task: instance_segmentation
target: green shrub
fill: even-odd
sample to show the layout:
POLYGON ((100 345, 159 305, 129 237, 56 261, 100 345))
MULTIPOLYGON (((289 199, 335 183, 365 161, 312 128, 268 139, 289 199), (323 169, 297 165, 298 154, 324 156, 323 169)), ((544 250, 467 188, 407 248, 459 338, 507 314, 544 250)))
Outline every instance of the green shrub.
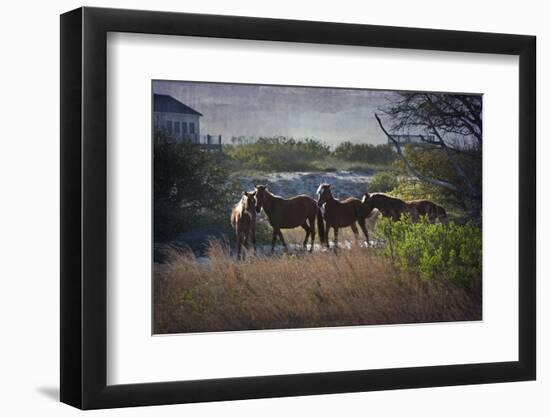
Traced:
POLYGON ((369 192, 384 192, 382 193, 388 192, 392 190, 398 186, 398 179, 395 173, 390 172, 386 171, 383 171, 376 174, 369 183, 369 192))
POLYGON ((462 285, 472 284, 481 277, 482 265, 482 230, 471 222, 461 226, 454 223, 429 223, 425 218, 413 223, 407 216, 402 216, 401 220, 396 222, 386 218, 380 220, 377 225, 377 234, 384 243, 382 252, 398 270, 416 273, 422 280, 440 280, 447 279, 462 285))
POLYGON ((279 171, 308 170, 313 168, 315 162, 323 159, 330 154, 330 147, 320 141, 313 139, 297 139, 282 137, 273 137, 271 138, 260 138, 255 142, 226 146, 223 151, 232 159, 237 162, 243 167, 257 170, 268 171, 279 171))
POLYGON ((362 144, 355 144, 348 141, 339 144, 334 150, 333 155, 337 158, 349 161, 363 162, 375 165, 387 165, 393 162, 396 158, 396 154, 390 145, 377 145, 361 143, 362 144))
POLYGON ((169 240, 178 234, 201 227, 213 227, 217 229, 229 229, 229 214, 232 206, 236 201, 240 191, 236 184, 228 179, 229 175, 226 167, 224 155, 220 152, 205 151, 190 143, 186 142, 176 143, 159 137, 155 139, 154 152, 154 241, 169 240))
POLYGON ((262 137, 258 139, 249 139, 242 137, 235 137, 231 139, 231 144, 224 144, 224 153, 241 168, 272 172, 287 171, 324 170, 330 171, 341 170, 361 170, 370 169, 374 166, 388 166, 395 158, 395 152, 387 145, 355 144, 348 142, 343 142, 332 151, 330 146, 319 140, 311 138, 297 139, 281 136, 274 137, 262 137))

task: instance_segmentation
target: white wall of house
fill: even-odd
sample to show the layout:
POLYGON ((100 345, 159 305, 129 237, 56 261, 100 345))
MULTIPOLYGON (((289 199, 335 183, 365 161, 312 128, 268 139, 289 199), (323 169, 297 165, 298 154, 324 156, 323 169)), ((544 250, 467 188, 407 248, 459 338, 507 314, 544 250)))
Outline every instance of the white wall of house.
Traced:
POLYGON ((183 139, 184 137, 195 138, 200 134, 200 116, 193 114, 170 113, 164 112, 154 112, 154 120, 155 130, 161 130, 179 140, 183 139))

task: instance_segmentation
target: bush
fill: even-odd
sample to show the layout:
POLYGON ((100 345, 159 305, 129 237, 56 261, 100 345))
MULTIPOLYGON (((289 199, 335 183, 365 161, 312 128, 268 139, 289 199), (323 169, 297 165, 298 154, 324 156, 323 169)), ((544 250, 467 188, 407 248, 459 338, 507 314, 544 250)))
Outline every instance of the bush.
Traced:
POLYGON ((394 161, 396 157, 396 155, 391 146, 387 145, 359 144, 355 144, 348 141, 347 142, 343 142, 336 147, 333 154, 337 158, 349 161, 363 162, 376 165, 387 165, 394 161))
POLYGON ((246 168, 268 171, 279 171, 308 170, 313 168, 313 163, 324 158, 330 154, 330 147, 319 141, 314 139, 297 139, 282 137, 275 137, 271 138, 260 138, 256 142, 230 146, 225 146, 225 151, 228 156, 246 168))
POLYGON ((422 280, 441 280, 448 279, 455 283, 467 286, 480 281, 482 269, 482 236, 481 229, 472 223, 463 225, 436 223, 429 223, 425 217, 418 222, 414 222, 406 216, 402 216, 401 220, 396 222, 386 218, 380 220, 377 225, 377 232, 385 244, 381 252, 391 260, 392 264, 399 270, 417 273, 422 280))
POLYGON ((319 140, 310 138, 298 139, 278 136, 276 137, 263 137, 256 140, 240 137, 232 138, 232 144, 224 144, 224 152, 232 160, 238 164, 239 168, 244 168, 263 171, 294 171, 351 169, 355 167, 359 170, 365 170, 374 165, 378 166, 382 165, 387 166, 395 159, 395 152, 387 145, 355 144, 348 142, 343 142, 332 151, 328 145, 319 140))
POLYGON ((213 227, 220 230, 229 227, 229 215, 231 206, 236 202, 235 197, 239 192, 234 184, 228 180, 228 173, 224 163, 224 155, 219 152, 205 151, 194 145, 186 142, 176 143, 156 138, 154 148, 154 235, 155 241, 170 239, 180 233, 201 227, 213 227))
POLYGON ((369 192, 388 192, 392 190, 398 186, 398 179, 395 173, 390 172, 386 171, 383 171, 376 174, 369 183, 369 192))

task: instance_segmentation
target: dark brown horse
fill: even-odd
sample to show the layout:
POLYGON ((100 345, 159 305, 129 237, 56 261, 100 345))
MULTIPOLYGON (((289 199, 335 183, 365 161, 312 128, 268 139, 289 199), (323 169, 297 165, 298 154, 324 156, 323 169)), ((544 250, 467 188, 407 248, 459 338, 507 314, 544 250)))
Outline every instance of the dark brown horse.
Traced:
POLYGON ((395 221, 399 220, 402 214, 408 214, 413 220, 417 220, 421 216, 427 216, 431 222, 437 219, 443 219, 447 216, 444 208, 428 200, 418 200, 407 202, 401 199, 378 193, 373 194, 365 193, 361 202, 364 210, 363 214, 368 217, 374 208, 378 209, 384 217, 388 217, 395 221))
POLYGON ((325 204, 324 217, 326 224, 325 243, 329 248, 329 233, 331 228, 334 228, 334 244, 336 249, 338 244, 338 229, 342 227, 350 227, 358 241, 358 235, 357 222, 365 236, 368 247, 369 241, 368 232, 366 226, 366 217, 363 213, 361 202, 358 198, 348 198, 341 201, 333 197, 330 184, 321 184, 317 191, 319 208, 325 204))
POLYGON ((413 216, 419 217, 420 216, 426 216, 432 222, 438 219, 442 220, 446 218, 446 212, 444 208, 428 200, 415 200, 407 202, 410 210, 414 212, 413 216))
POLYGON ((254 251, 256 253, 255 225, 256 223, 256 202, 254 194, 244 191, 241 199, 233 208, 231 215, 231 223, 235 231, 237 243, 237 260, 241 259, 241 250, 243 245, 248 249, 248 239, 251 234, 254 251))
POLYGON ((273 229, 272 242, 272 253, 274 249, 277 237, 279 237, 286 251, 287 247, 282 234, 281 229, 289 229, 299 227, 304 228, 306 235, 303 245, 306 250, 308 239, 311 235, 311 243, 310 252, 312 251, 315 237, 315 219, 317 218, 320 239, 323 240, 324 234, 324 225, 321 212, 315 201, 310 197, 305 195, 301 195, 288 199, 276 196, 269 191, 265 185, 257 185, 255 188, 255 194, 257 202, 256 209, 258 213, 263 208, 273 229))

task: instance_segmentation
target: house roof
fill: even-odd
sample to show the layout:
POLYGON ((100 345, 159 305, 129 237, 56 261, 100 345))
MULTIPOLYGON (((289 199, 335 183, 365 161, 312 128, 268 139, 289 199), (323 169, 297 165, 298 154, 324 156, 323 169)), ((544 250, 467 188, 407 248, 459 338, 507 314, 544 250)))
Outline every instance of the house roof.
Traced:
POLYGON ((169 95, 158 94, 154 94, 154 112, 167 112, 171 113, 192 114, 202 116, 202 114, 188 106, 175 99, 169 95))

